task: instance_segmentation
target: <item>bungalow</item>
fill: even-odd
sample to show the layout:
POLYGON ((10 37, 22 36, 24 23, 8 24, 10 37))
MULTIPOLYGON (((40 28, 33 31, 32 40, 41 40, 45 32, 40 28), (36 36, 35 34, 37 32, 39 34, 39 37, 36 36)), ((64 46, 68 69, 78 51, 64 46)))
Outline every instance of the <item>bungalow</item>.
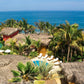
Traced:
MULTIPOLYGON (((47 47, 49 43, 51 40, 52 39, 48 39, 52 37, 52 36, 45 34, 38 34, 40 35, 36 34, 18 34, 12 38, 12 40, 16 39, 16 43, 18 47, 19 43, 21 43, 23 46, 25 43, 25 38, 26 36, 30 36, 30 39, 32 39, 36 41, 40 40, 41 44, 41 46, 39 50, 39 53, 42 53, 44 56, 47 51, 47 47), (24 39, 24 40, 23 41, 23 39, 24 39)), ((5 41, 5 45, 11 46, 10 45, 8 42, 11 40, 9 39, 5 41)))
POLYGON ((9 38, 11 38, 19 33, 19 29, 17 28, 5 28, 1 30, 0 34, 4 35, 3 36, 3 40, 5 41, 9 38))

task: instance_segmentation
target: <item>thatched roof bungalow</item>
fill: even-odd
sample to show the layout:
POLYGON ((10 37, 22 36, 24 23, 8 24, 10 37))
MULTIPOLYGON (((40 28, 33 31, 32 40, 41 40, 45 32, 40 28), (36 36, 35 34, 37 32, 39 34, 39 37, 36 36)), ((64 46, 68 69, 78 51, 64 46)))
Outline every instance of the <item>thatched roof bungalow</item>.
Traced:
POLYGON ((48 45, 51 40, 52 39, 48 39, 50 38, 53 37, 47 34, 38 34, 40 35, 36 34, 28 34, 25 36, 30 36, 30 38, 37 41, 40 40, 41 43, 45 45, 48 45))
MULTIPOLYGON (((12 38, 10 39, 14 40, 16 39, 16 43, 18 46, 19 43, 24 44, 25 44, 25 38, 26 36, 30 36, 30 39, 36 40, 36 41, 40 40, 41 43, 45 45, 48 45, 50 41, 50 39, 48 38, 52 37, 52 36, 45 34, 39 34, 41 35, 35 34, 18 34, 12 38)), ((9 39, 4 43, 7 45, 8 45, 8 41, 9 41, 11 40, 9 39)))
POLYGON ((1 30, 0 34, 3 35, 3 39, 4 41, 8 39, 9 38, 11 38, 19 33, 19 29, 17 28, 5 28, 1 30))

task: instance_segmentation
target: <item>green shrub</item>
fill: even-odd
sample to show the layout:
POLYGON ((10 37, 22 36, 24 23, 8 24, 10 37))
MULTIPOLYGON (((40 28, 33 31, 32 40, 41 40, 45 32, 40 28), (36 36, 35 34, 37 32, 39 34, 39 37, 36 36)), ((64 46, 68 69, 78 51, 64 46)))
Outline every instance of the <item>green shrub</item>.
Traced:
POLYGON ((47 54, 50 56, 53 55, 53 52, 49 50, 47 50, 47 54))
POLYGON ((41 62, 43 63, 40 63, 38 67, 41 78, 42 79, 48 79, 49 72, 52 68, 52 65, 50 64, 46 65, 46 62, 41 62))
POLYGON ((20 82, 22 80, 26 81, 30 80, 34 80, 34 77, 38 75, 39 74, 38 67, 35 67, 33 63, 29 62, 25 63, 27 64, 25 66, 24 64, 20 62, 19 64, 18 62, 18 67, 17 65, 18 71, 13 70, 11 71, 13 74, 14 78, 13 78, 10 80, 8 81, 13 82, 20 82))
POLYGON ((36 51, 32 52, 30 52, 29 56, 34 57, 38 56, 38 52, 36 51))
POLYGON ((3 50, 10 49, 10 47, 8 46, 3 46, 1 49, 3 50))

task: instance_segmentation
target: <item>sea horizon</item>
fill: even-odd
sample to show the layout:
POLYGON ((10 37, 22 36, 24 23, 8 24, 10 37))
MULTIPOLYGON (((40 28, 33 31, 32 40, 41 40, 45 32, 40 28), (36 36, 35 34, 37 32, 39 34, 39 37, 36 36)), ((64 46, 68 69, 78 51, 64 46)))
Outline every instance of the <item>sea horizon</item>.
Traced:
POLYGON ((11 10, 7 11, 0 11, 1 12, 24 12, 33 11, 31 12, 36 11, 74 11, 72 12, 78 11, 83 12, 84 10, 11 10))
POLYGON ((75 23, 79 24, 79 29, 84 28, 84 11, 79 10, 81 11, 75 10, 76 11, 72 10, 46 10, 48 11, 44 10, 39 11, 41 10, 27 10, 29 11, 25 10, 23 11, 0 11, 0 22, 4 22, 8 19, 14 19, 20 21, 18 20, 22 20, 22 18, 25 18, 28 22, 30 25, 36 25, 33 23, 38 22, 39 22, 39 19, 41 21, 48 22, 53 25, 56 24, 57 24, 57 27, 60 23, 61 24, 65 23, 66 20, 69 21, 70 24, 74 24, 75 23))

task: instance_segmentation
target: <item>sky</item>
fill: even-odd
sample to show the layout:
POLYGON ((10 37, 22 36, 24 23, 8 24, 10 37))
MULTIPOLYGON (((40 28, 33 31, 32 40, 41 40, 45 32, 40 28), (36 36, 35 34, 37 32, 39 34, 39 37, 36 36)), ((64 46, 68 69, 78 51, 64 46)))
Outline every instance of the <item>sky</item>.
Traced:
POLYGON ((53 10, 51 11, 58 10, 64 10, 62 11, 66 10, 64 11, 69 10, 74 11, 72 10, 78 11, 76 10, 84 11, 84 0, 0 0, 0 11, 27 11, 25 10, 32 11, 42 11, 53 10))

